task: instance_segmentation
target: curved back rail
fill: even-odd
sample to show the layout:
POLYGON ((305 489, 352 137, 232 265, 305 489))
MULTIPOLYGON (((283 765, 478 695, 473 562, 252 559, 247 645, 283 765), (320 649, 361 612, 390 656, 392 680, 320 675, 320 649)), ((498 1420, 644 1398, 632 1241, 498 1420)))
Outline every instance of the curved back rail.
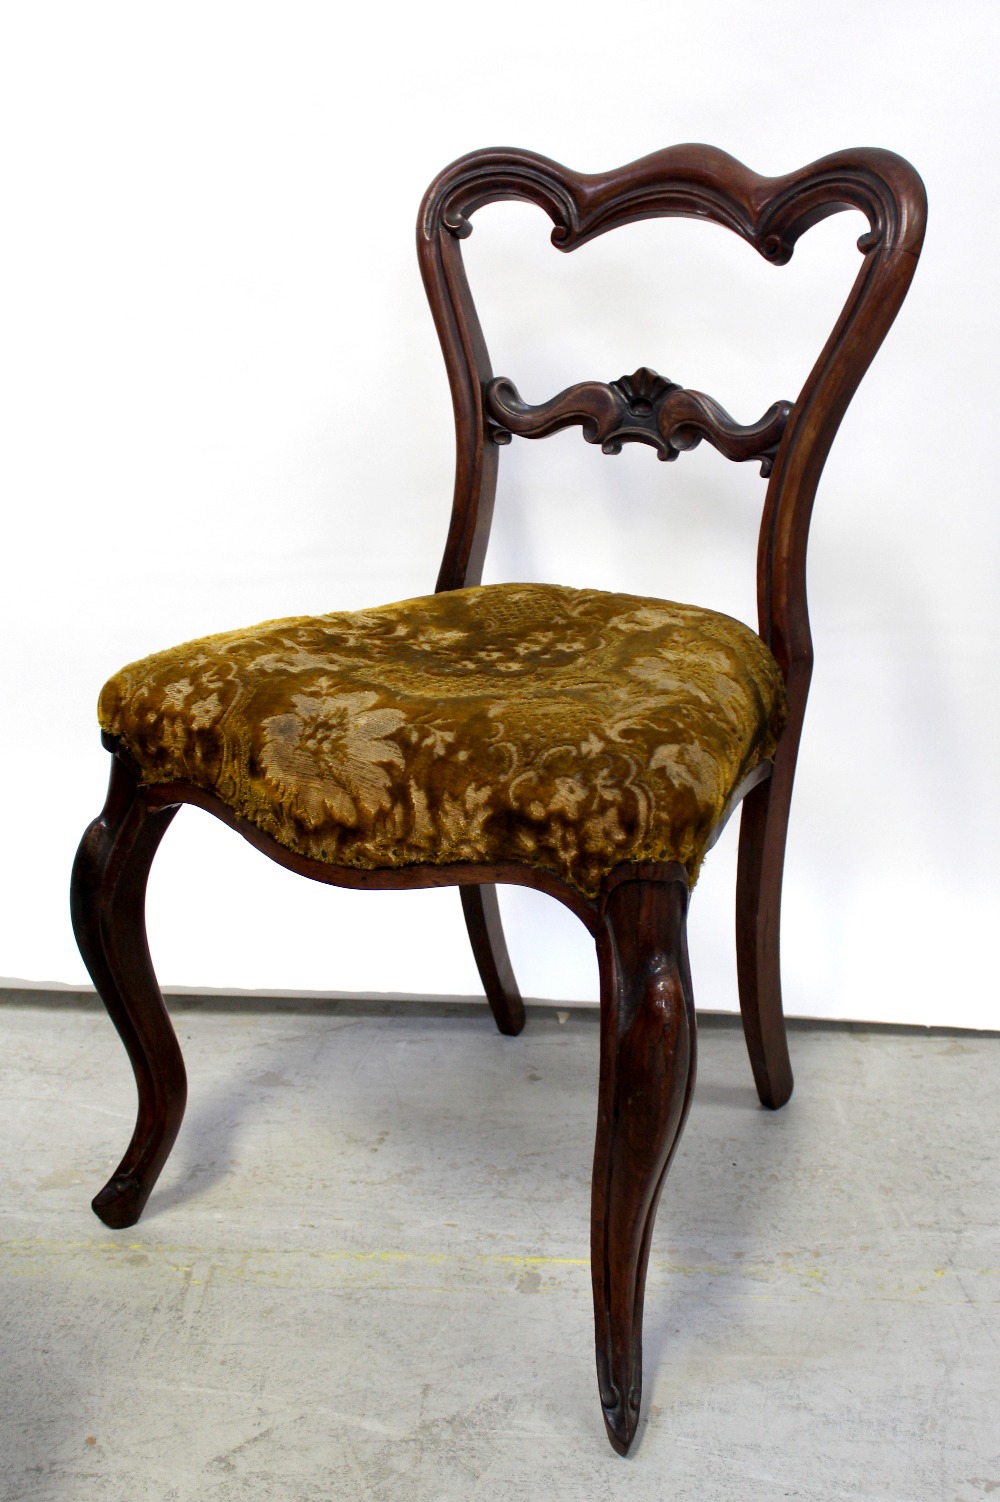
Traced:
POLYGON ((757 459, 769 479, 760 529, 757 568, 759 630, 785 674, 791 704, 787 738, 796 743, 813 663, 806 596, 806 548, 811 511, 819 479, 842 416, 905 297, 923 241, 926 203, 922 181, 905 159, 885 150, 859 149, 836 153, 785 177, 761 177, 721 150, 697 144, 665 149, 609 173, 580 175, 531 152, 503 148, 471 153, 446 168, 424 195, 416 235, 421 269, 448 371, 456 420, 457 462, 452 517, 437 589, 453 589, 480 582, 495 498, 498 449, 515 432, 538 438, 575 422, 609 453, 628 440, 652 443, 665 460, 705 438, 732 459, 757 459), (486 203, 513 199, 531 201, 553 219, 552 244, 567 252, 620 225, 651 217, 676 216, 706 219, 733 230, 776 266, 789 261, 798 237, 823 218, 847 209, 860 209, 870 225, 857 244, 863 263, 842 312, 794 404, 775 403, 754 426, 740 427, 710 397, 675 386, 645 369, 613 383, 583 382, 535 408, 523 403, 509 380, 495 380, 462 262, 461 240, 471 233, 470 216, 486 203))

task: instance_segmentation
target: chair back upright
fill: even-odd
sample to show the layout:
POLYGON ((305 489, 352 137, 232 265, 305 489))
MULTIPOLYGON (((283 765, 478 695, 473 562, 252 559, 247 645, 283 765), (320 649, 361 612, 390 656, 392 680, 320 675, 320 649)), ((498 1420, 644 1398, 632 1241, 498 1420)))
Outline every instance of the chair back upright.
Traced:
POLYGON ((758 630, 780 665, 788 689, 790 716, 784 739, 794 759, 813 663, 806 590, 806 550, 810 517, 819 478, 843 414, 906 296, 923 240, 927 203, 921 178, 907 161, 887 150, 859 148, 833 154, 784 177, 761 177, 721 150, 703 145, 680 145, 657 152, 612 172, 581 175, 535 153, 514 149, 479 150, 457 160, 434 179, 422 202, 416 231, 420 266, 448 372, 456 425, 456 476, 450 526, 437 585, 439 592, 480 583, 494 505, 499 450, 514 434, 535 439, 577 423, 587 439, 614 453, 624 442, 649 442, 665 460, 705 439, 733 460, 758 460, 769 479, 760 527, 757 561, 758 630), (676 386, 646 368, 616 382, 582 381, 536 407, 523 402, 511 380, 495 377, 463 265, 461 241, 471 233, 471 216, 484 205, 501 200, 526 200, 543 209, 553 221, 552 244, 566 253, 616 227, 647 218, 677 216, 713 221, 739 235, 775 266, 787 263, 800 236, 814 224, 842 210, 859 209, 869 226, 857 243, 863 261, 841 314, 794 403, 776 402, 755 425, 739 426, 711 397, 676 386))

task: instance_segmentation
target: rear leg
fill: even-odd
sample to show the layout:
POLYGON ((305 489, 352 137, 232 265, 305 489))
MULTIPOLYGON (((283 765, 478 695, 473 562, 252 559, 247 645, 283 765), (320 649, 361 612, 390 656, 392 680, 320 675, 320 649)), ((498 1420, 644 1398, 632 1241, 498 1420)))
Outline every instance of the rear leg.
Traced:
POLYGON ((742 805, 738 863, 736 909, 737 961, 741 1014, 752 1070, 761 1103, 773 1110, 783 1106, 792 1094, 793 1082, 782 1003, 780 971, 780 913, 785 841, 790 798, 790 777, 787 788, 777 766, 773 777, 750 790, 742 805))
POLYGON ((460 893, 467 927, 475 959, 494 1018, 501 1033, 512 1036, 519 1034, 525 1025, 525 1011, 510 961, 502 928, 496 887, 490 884, 461 886, 460 893))
POLYGON ((144 914, 147 877, 155 851, 177 807, 149 811, 131 762, 117 750, 114 755, 106 806, 84 835, 74 863, 71 887, 71 911, 76 940, 96 988, 126 1048, 134 1072, 138 1095, 137 1122, 129 1147, 111 1179, 93 1200, 93 1210, 107 1226, 118 1229, 136 1223, 177 1136, 186 1104, 186 1076, 180 1049, 162 998, 149 955, 144 914))

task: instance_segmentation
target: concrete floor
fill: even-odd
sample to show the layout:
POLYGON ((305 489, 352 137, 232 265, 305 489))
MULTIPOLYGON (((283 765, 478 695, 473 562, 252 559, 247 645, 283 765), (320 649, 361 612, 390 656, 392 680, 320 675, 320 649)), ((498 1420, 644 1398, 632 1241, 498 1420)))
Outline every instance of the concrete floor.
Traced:
POLYGON ((3 1005, 4 1068, 0 1120, 0 1496, 13 1502, 228 1502, 232 1499, 523 1502, 877 1499, 881 1502, 977 1502, 1000 1492, 1000 1038, 795 1028, 792 1040, 798 1091, 777 1116, 758 1108, 739 1030, 705 1024, 696 1102, 660 1208, 647 1292, 644 1419, 631 1457, 618 1459, 605 1441, 594 1372, 588 1257, 588 1193, 596 1091, 597 1029, 594 1013, 536 1008, 519 1040, 497 1036, 484 1010, 333 1005, 327 1008, 175 1007, 191 1079, 190 1111, 172 1159, 139 1227, 110 1234, 87 1205, 128 1140, 134 1099, 125 1057, 106 1017, 94 1008, 3 1005))

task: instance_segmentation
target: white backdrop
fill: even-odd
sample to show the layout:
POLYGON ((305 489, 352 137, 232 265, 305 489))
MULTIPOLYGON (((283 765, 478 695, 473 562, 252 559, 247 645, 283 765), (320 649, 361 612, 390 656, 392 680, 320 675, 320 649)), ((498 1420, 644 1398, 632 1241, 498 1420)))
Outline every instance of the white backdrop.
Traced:
MULTIPOLYGON (((423 187, 444 163, 477 145, 526 145, 586 171, 612 166, 678 140, 709 140, 770 174, 850 144, 887 145, 912 159, 928 182, 932 225, 911 295, 844 425, 819 494, 810 580, 817 662, 793 808, 784 905, 785 1003, 790 1014, 999 1026, 993 948, 998 912, 996 597, 998 520, 992 438, 998 404, 996 6, 910 1, 644 3, 613 12, 591 0, 491 7, 431 0, 394 10, 309 4, 38 4, 7 8, 1 44, 4 552, 5 857, 0 973, 40 983, 84 980, 68 924, 67 881, 76 841, 102 802, 107 771, 93 712, 101 681, 124 661, 191 636, 286 614, 375 604, 432 589, 451 502, 452 437, 446 382, 415 264, 412 226, 423 187)), ((644 363, 715 396, 743 422, 795 392, 853 277, 860 220, 843 215, 811 232, 781 273, 722 231, 685 224, 640 225, 562 258, 537 210, 507 205, 481 213, 467 255, 482 296, 496 366, 536 402, 577 378, 611 378, 644 363)), ((183 810, 165 842, 150 880, 150 936, 161 979, 169 985, 458 994, 479 991, 455 893, 352 895, 293 879, 204 815, 183 810)), ((702 449, 667 468, 643 448, 605 459, 573 433, 504 451, 489 578, 548 578, 699 600, 753 620, 753 556, 762 482, 702 449)), ((512 950, 525 994, 583 1000, 597 994, 591 943, 578 922, 546 898, 505 892, 512 950)), ((733 828, 708 861, 692 907, 693 978, 701 1007, 734 1009, 733 828)))

